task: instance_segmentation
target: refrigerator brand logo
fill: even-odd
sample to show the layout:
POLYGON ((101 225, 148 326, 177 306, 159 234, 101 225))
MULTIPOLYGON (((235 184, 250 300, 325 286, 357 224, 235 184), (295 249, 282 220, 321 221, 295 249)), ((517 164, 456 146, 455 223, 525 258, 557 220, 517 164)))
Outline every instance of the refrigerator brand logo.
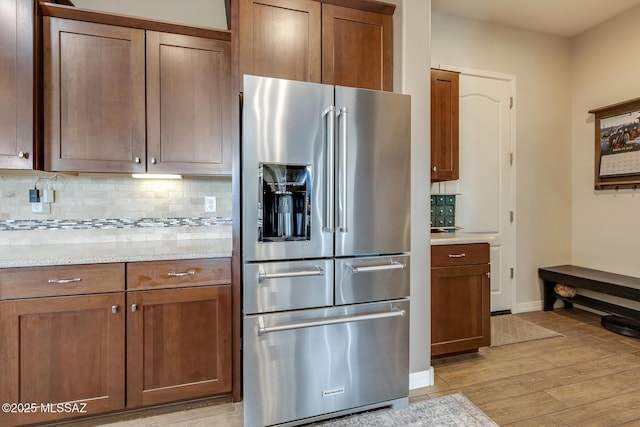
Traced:
POLYGON ((343 386, 328 390, 324 390, 322 393, 323 397, 327 397, 339 394, 343 394, 345 393, 345 389, 343 386))

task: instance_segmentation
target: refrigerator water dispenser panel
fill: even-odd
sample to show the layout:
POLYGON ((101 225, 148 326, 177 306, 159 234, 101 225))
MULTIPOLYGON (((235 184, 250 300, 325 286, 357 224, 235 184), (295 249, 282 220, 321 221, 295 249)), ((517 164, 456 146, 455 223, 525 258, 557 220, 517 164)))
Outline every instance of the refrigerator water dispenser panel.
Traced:
POLYGON ((260 187, 258 206, 258 237, 261 242, 297 241, 310 239, 310 205, 311 165, 273 164, 262 163, 259 167, 259 183, 260 187))

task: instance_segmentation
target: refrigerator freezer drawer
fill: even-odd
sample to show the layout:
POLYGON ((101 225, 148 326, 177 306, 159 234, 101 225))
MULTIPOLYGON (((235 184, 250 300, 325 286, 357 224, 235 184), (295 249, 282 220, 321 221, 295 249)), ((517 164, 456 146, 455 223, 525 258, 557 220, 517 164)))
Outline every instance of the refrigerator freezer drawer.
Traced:
POLYGON ((243 341, 244 391, 244 422, 247 427, 272 425, 327 414, 407 397, 409 389, 409 300, 403 300, 263 315, 245 316, 243 341))
POLYGON ((334 272, 332 259, 326 260, 314 260, 258 263, 254 264, 244 264, 244 313, 260 313, 329 306, 333 305, 333 280, 334 272))
POLYGON ((364 302, 379 301, 408 297, 410 293, 410 255, 401 255, 399 256, 384 256, 376 257, 336 259, 335 264, 336 274, 335 297, 335 304, 340 305, 364 302))

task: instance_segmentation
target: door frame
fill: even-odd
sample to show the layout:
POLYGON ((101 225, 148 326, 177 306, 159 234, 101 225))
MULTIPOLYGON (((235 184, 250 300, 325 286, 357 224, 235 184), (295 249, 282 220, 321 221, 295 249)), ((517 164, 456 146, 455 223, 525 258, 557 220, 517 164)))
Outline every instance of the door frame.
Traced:
MULTIPOLYGON (((510 224, 512 228, 508 240, 513 249, 512 266, 514 273, 512 278, 508 279, 512 288, 510 303, 510 310, 512 314, 517 306, 516 294, 517 288, 517 270, 518 260, 516 230, 517 218, 516 212, 517 200, 516 188, 517 190, 516 175, 517 158, 516 151, 517 143, 516 134, 516 109, 517 105, 516 88, 516 75, 510 74, 447 64, 438 64, 437 68, 444 70, 458 72, 462 75, 484 78, 489 78, 509 82, 511 98, 512 100, 510 112, 509 150, 512 157, 511 166, 506 172, 509 174, 510 188, 506 205, 500 208, 513 212, 513 220, 510 224)), ((507 271, 504 267, 502 271, 507 271)))

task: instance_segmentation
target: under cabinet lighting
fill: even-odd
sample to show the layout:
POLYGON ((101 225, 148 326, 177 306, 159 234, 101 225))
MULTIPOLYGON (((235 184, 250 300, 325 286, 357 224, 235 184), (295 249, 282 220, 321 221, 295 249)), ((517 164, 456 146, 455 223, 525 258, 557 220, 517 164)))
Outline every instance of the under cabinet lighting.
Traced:
POLYGON ((182 179, 182 175, 174 174, 132 174, 132 177, 138 179, 182 179))

